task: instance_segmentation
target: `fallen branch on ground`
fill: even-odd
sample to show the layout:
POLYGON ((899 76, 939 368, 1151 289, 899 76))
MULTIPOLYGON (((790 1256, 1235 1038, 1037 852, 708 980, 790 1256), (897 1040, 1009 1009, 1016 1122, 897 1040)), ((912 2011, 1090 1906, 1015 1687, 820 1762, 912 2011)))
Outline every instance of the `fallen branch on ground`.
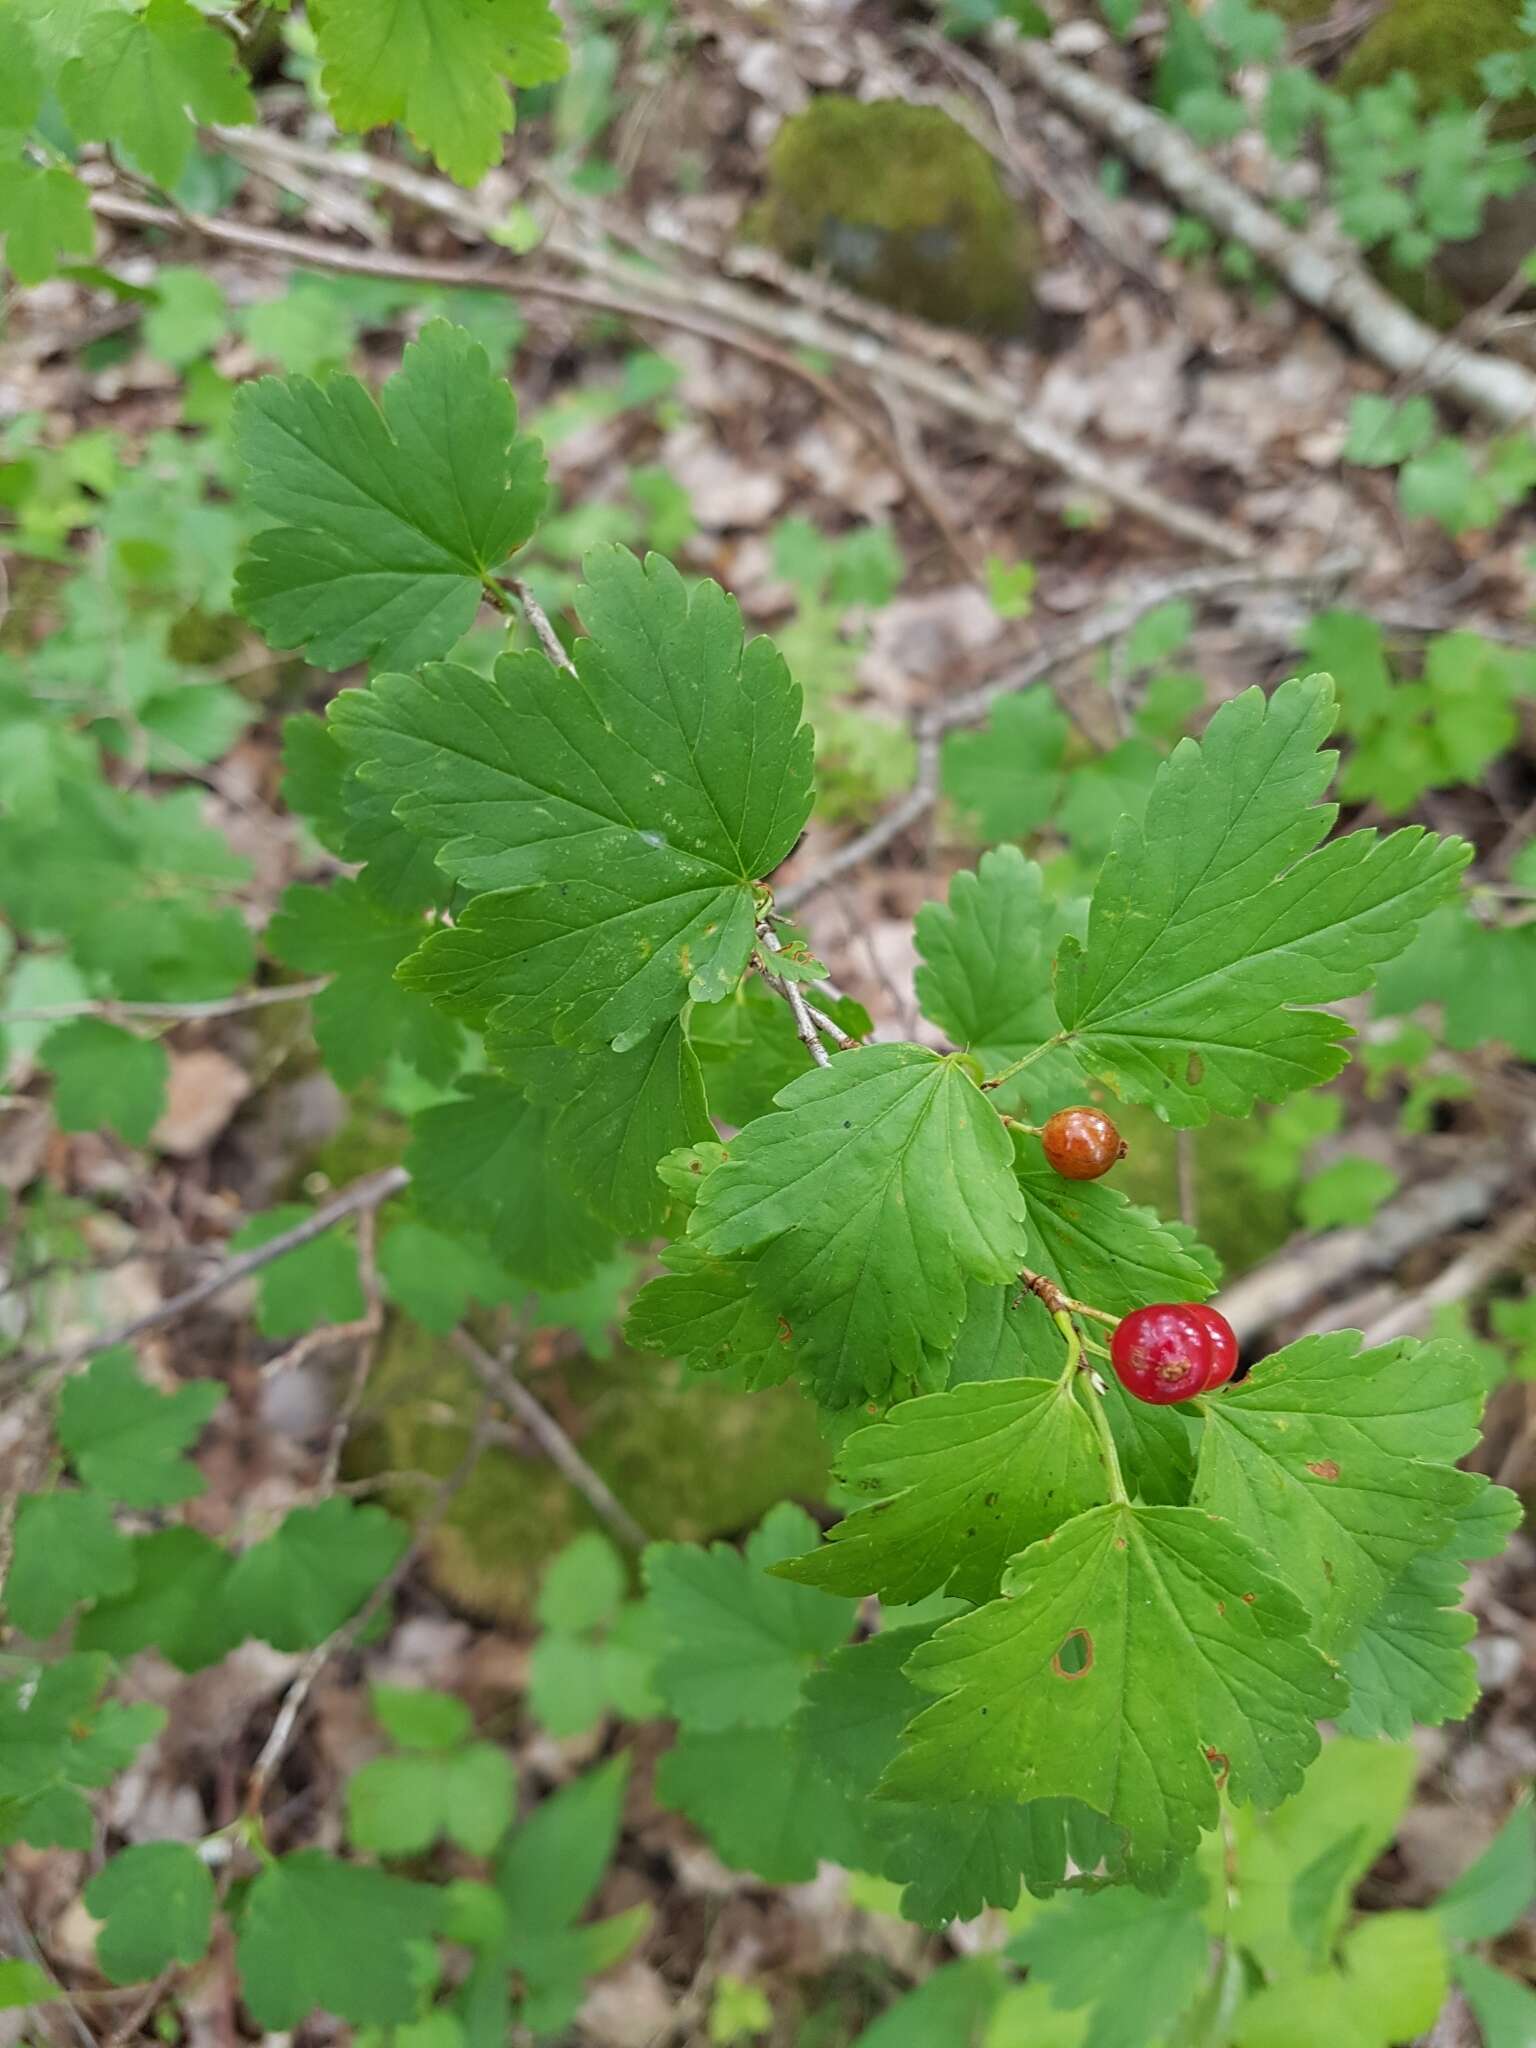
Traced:
POLYGON ((496 1357, 462 1326, 453 1333, 453 1343, 473 1369, 488 1393, 514 1413, 549 1459, 584 1497, 595 1514, 627 1548, 641 1550, 651 1541, 647 1533, 590 1466, 565 1431, 521 1381, 508 1360, 496 1357))
POLYGON ((1162 114, 1055 54, 1042 39, 1025 39, 1015 46, 1016 63, 1035 86, 1167 189, 1193 213, 1253 252, 1299 300, 1343 326, 1360 349, 1388 369, 1507 428, 1529 422, 1536 413, 1536 376, 1509 359, 1482 354, 1432 329, 1376 282, 1353 247, 1323 244, 1316 236, 1295 231, 1223 173, 1212 159, 1162 114))
POLYGON ((41 1377, 28 1389, 28 1399, 39 1400, 77 1365, 97 1353, 132 1340, 183 1315, 282 1256, 309 1243, 352 1216, 376 1208, 409 1185, 412 1177, 403 1166, 394 1166, 360 1180, 302 1222, 260 1246, 226 1261, 188 1288, 115 1327, 86 1335, 39 1354, 24 1354, 5 1362, 4 1377, 12 1382, 36 1373, 41 1377))
MULTIPOLYGON (((967 378, 799 304, 786 304, 717 276, 643 268, 601 247, 551 233, 543 251, 606 281, 599 285, 580 284, 509 260, 462 194, 433 206, 464 232, 485 234, 488 262, 428 261, 161 207, 111 190, 91 193, 91 207, 102 219, 178 232, 307 268, 459 289, 486 290, 517 298, 544 297, 678 329, 753 356, 815 388, 820 396, 880 441, 889 462, 906 474, 901 452, 830 379, 789 351, 816 350, 867 378, 881 379, 910 397, 1004 437, 1036 459, 1138 516, 1228 560, 1249 560, 1255 544, 1236 527, 1168 497, 1053 426, 1030 417, 1006 382, 967 378)), ((358 176, 356 152, 337 159, 337 167, 358 176)), ((909 476, 915 492, 933 514, 931 494, 909 476)))
POLYGON ((1454 1172, 1416 1185, 1384 1205, 1369 1226, 1341 1229, 1298 1240, 1215 1296, 1214 1304, 1245 1340, 1308 1308, 1364 1273, 1389 1271, 1410 1251, 1456 1229, 1480 1222, 1513 1184, 1518 1164, 1504 1148, 1489 1148, 1454 1172))
POLYGON ((169 1022, 206 1021, 242 1014, 252 1010, 308 999, 326 989, 333 977, 324 975, 309 980, 253 989, 224 998, 180 1003, 124 1000, 114 998, 86 999, 0 1013, 0 1027, 20 1023, 49 1023, 95 1017, 107 1021, 132 1020, 161 1020, 169 1022))

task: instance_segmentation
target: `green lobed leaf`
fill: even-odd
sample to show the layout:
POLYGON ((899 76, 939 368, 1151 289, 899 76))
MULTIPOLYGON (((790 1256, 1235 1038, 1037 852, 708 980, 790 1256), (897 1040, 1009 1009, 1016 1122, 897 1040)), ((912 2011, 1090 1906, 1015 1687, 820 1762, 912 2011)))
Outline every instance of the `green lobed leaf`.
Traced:
POLYGON ((1360 1880, 1390 1844, 1413 1791, 1417 1763, 1411 1747, 1337 1737, 1324 1744, 1298 1792, 1269 1813, 1238 1807, 1231 1814, 1231 1851, 1236 1875, 1227 1904, 1226 1934, 1253 1956, 1271 1980, 1304 1975, 1324 1964, 1333 1953, 1360 1880))
POLYGON ((1282 1563, 1285 1579, 1313 1612, 1316 1642, 1331 1654, 1348 1646, 1406 1565, 1451 1535, 1458 1509, 1482 1493, 1488 1482, 1453 1465, 1475 1441, 1483 1389, 1475 1359, 1452 1340, 1401 1340, 1361 1353, 1358 1333, 1348 1331, 1302 1339, 1255 1366, 1245 1380, 1206 1400, 1195 1497, 1282 1563))
POLYGON ((120 1595, 102 1599, 78 1623, 74 1642, 81 1650, 104 1650, 120 1660, 150 1646, 180 1670, 193 1672, 221 1659, 241 1636, 223 1604, 232 1560, 221 1546, 191 1527, 174 1527, 131 1537, 133 1580, 120 1595))
POLYGON ((1135 1882, 1160 1889, 1218 1816, 1217 1775, 1237 1799, 1271 1806, 1296 1788, 1319 1743, 1314 1721, 1341 1706, 1345 1688, 1306 1636, 1309 1616, 1243 1535, 1196 1508, 1108 1506, 1081 1515, 1016 1559, 1001 1599, 947 1624, 909 1660, 910 1676, 941 1697, 915 1720, 883 1786, 892 1796, 932 1800, 1077 1798, 1128 1832, 1127 1867, 1135 1882))
POLYGON ((1445 1948, 1431 1913, 1387 1912, 1368 1916, 1345 1936, 1336 1966, 1309 1976, 1288 1978, 1259 1990, 1242 2006, 1233 2029, 1238 2048, 1379 2048, 1420 2037, 1432 2027, 1444 2003, 1448 1980, 1445 1948))
POLYGON ((459 1079, 459 1095, 416 1116, 408 1159, 419 1209, 445 1227, 481 1239, 499 1263, 530 1284, 559 1288, 582 1281, 611 1249, 612 1236, 570 1192, 558 1164, 551 1134, 555 1120, 548 1109, 529 1103, 516 1087, 491 1076, 467 1075, 459 1079))
POLYGON ((1075 1376, 973 1382, 897 1405, 882 1421, 847 1437, 837 1459, 837 1476, 854 1496, 876 1496, 832 1528, 819 1548, 774 1568, 777 1576, 845 1595, 878 1594, 886 1603, 905 1604, 941 1590, 977 1604, 995 1597, 1008 1560, 1073 1516, 1107 1498, 1107 1479, 1093 1423, 1077 1397, 1075 1376))
MULTIPOLYGON (((345 1323, 361 1319, 366 1307, 358 1274, 356 1249, 345 1234, 332 1230, 274 1259, 257 1273, 257 1327, 266 1338, 292 1337, 327 1323, 345 1323)), ((313 1212, 306 1204, 285 1204, 252 1217, 229 1239, 229 1250, 236 1254, 257 1249, 307 1220, 313 1212)))
POLYGON ((1043 685, 1003 695, 992 706, 985 731, 950 733, 941 748, 941 785, 945 796, 975 820, 982 838, 988 842, 1021 838, 1043 824, 1053 810, 1061 787, 1061 765, 1070 728, 1049 689, 1043 685))
POLYGON ((288 1511, 274 1532, 235 1559, 222 1597, 227 1613, 242 1633, 258 1636, 279 1650, 301 1650, 318 1645, 354 1613, 404 1553, 410 1533, 405 1525, 378 1507, 338 1497, 288 1511))
POLYGON ((1435 1902, 1434 1914, 1452 1941, 1492 1940, 1514 1928, 1536 1901, 1536 1825, 1529 1790, 1521 1798, 1489 1846, 1435 1902))
POLYGON ((94 251, 94 225, 85 185, 67 170, 54 166, 40 168, 24 161, 0 164, 0 231, 5 237, 5 262, 19 286, 33 286, 54 275, 63 261, 71 257, 89 258, 94 251))
POLYGON ((58 1401, 57 1437, 83 1483, 120 1502, 142 1508, 174 1504, 201 1494, 205 1483, 199 1470, 183 1456, 225 1397, 225 1388, 215 1380, 184 1381, 167 1394, 150 1387, 139 1375, 132 1350, 121 1345, 97 1355, 85 1371, 66 1380, 58 1401))
POLYGON ((850 1802, 840 1797, 812 1752, 786 1726, 737 1726, 710 1733, 687 1729, 659 1763, 656 1782, 657 1798, 695 1822, 727 1865, 751 1871, 772 1885, 809 1882, 823 1861, 858 1864, 865 1846, 860 1817, 850 1802))
POLYGON ((541 1580, 536 1606, 536 1616, 543 1629, 562 1634, 578 1634, 613 1621, 623 1602, 628 1582, 624 1561, 611 1541, 599 1531, 591 1530, 579 1534, 554 1557, 541 1580))
MULTIPOLYGON (((1055 1017, 1050 994, 1050 956, 1067 923, 1059 906, 1046 896, 1042 872, 1015 847, 999 847, 983 855, 974 872, 961 871, 951 880, 948 904, 925 903, 916 914, 915 941, 922 960, 913 983, 923 1014, 979 1060, 988 1076, 1043 1044, 1055 1031, 1055 1017)), ((1034 1105, 1054 1108, 1080 1096, 1086 1084, 1072 1052, 1062 1049, 1036 1061, 1016 1085, 1034 1105)))
MULTIPOLYGON (((1159 1301, 1200 1301, 1211 1294, 1221 1279, 1216 1256, 1176 1224, 1166 1223, 1151 1210, 1135 1204, 1106 1182, 1073 1182, 1056 1173, 1045 1161, 1039 1139, 1015 1132, 1016 1177, 1024 1198, 1033 1267, 1055 1281, 1071 1299, 1086 1301, 1118 1316, 1159 1301)), ((1037 1342, 1049 1340, 1047 1313, 1032 1295, 1023 1304, 1027 1327, 1037 1342)))
MULTIPOLYGON (((777 1092, 804 1073, 807 1056, 788 1008, 759 977, 749 976, 719 1004, 695 1005, 689 1015, 690 1039, 700 1061, 711 1113, 726 1123, 741 1127, 770 1112, 777 1092)), ((849 998, 831 999, 822 994, 817 1002, 851 1038, 869 1037, 872 1026, 868 1012, 849 998)))
POLYGON ((110 1670, 106 1657, 73 1653, 46 1664, 24 1663, 12 1681, 0 1686, 0 1842, 26 1841, 37 1847, 59 1846, 89 1851, 95 1831, 91 1811, 75 1787, 102 1787, 130 1765, 141 1748, 165 1725, 165 1710, 146 1703, 125 1706, 100 1698, 110 1670))
POLYGON ((489 1055, 552 1114, 548 1143, 571 1191, 601 1220, 630 1235, 646 1235, 660 1227, 668 1209, 668 1195, 656 1172, 657 1162, 671 1151, 713 1138, 700 1068, 684 1017, 672 1018, 627 1052, 580 1052, 554 1047, 539 1048, 529 1061, 526 1047, 509 1047, 493 1032, 488 1040, 489 1055))
POLYGON ((134 1557, 127 1538, 117 1529, 109 1503, 100 1496, 88 1491, 56 1489, 48 1493, 22 1496, 16 1512, 13 1556, 4 1587, 6 1610, 13 1625, 39 1642, 54 1634, 78 1603, 123 1594, 134 1581, 134 1557))
POLYGON ((130 1146, 144 1145, 164 1108, 170 1063, 164 1045, 99 1018, 79 1017, 52 1030, 39 1048, 38 1059, 54 1076, 54 1115, 62 1132, 112 1129, 130 1146))
POLYGON ((1056 1901, 1008 1944, 1008 1955, 1028 1965, 1029 1979, 1046 1984, 1058 2009, 1088 2009, 1084 2048, 1139 2048, 1170 2037, 1178 2020, 1199 1994, 1210 1968, 1211 1944, 1202 1911, 1206 1882, 1200 1873, 1188 1869, 1171 1893, 1154 1899, 1125 1888, 1070 1894, 1056 1901))
POLYGON ((770 1567, 803 1551, 814 1538, 815 1526, 805 1512, 787 1501, 773 1508, 740 1552, 727 1545, 652 1544, 642 1558, 648 1608, 664 1644, 653 1679, 665 1706, 691 1731, 709 1733, 733 1727, 770 1727, 784 1722, 795 1709, 802 1680, 818 1659, 847 1638, 854 1610, 849 1602, 768 1576, 770 1567))
POLYGON ((237 575, 238 605, 275 648, 302 648, 318 666, 337 669, 361 661, 410 665, 445 654, 474 621, 488 579, 533 532, 545 502, 543 453, 538 443, 518 433, 516 402, 477 341, 445 321, 432 321, 408 349, 377 403, 355 377, 263 379, 240 389, 233 424, 250 503, 279 524, 257 535, 237 575))
POLYGON ((794 1727, 801 1742, 862 1817, 869 1837, 864 1856, 881 1875, 903 1885, 902 1914, 928 1927, 974 1917, 986 1907, 1010 1909, 1018 1903, 1022 1883, 1038 1894, 1049 1894, 1064 1882, 1070 1870, 1091 1871, 1118 1854, 1116 1831, 1078 1802, 1051 1798, 1032 1801, 908 1801, 872 1797, 907 1727, 926 1702, 905 1668, 915 1649, 932 1635, 931 1626, 908 1626, 836 1650, 822 1669, 809 1676, 794 1727))
POLYGON ((373 1683, 369 1689, 370 1704, 378 1721, 402 1748, 429 1751, 452 1749, 464 1743, 472 1733, 473 1723, 468 1706, 459 1698, 431 1689, 373 1683))
POLYGON ((358 880, 367 893, 390 910, 409 914, 444 901, 452 886, 426 845, 394 816, 392 792, 364 782, 356 770, 360 736, 370 731, 377 708, 371 693, 358 692, 349 725, 331 724, 312 714, 297 714, 284 722, 284 791, 287 802, 310 822, 323 845, 349 861, 365 863, 358 880))
POLYGON ((330 985, 312 998, 315 1034, 325 1064, 341 1087, 353 1088, 397 1055, 435 1084, 450 1082, 461 1063, 462 1038, 457 1026, 396 978, 396 968, 417 946, 423 933, 419 917, 393 914, 353 880, 338 879, 321 888, 295 884, 285 892, 264 936, 268 949, 286 965, 308 975, 331 975, 330 985))
POLYGON ((377 1757, 352 1775, 346 1789, 347 1831, 352 1844, 392 1858, 423 1854, 443 1835, 473 1855, 488 1855, 512 1820, 514 1781, 511 1764, 502 1751, 485 1742, 443 1753, 377 1757))
POLYGON ((663 1249, 661 1261, 668 1271, 646 1283, 636 1296, 625 1322, 625 1338, 637 1348, 682 1359, 699 1372, 737 1368, 750 1388, 760 1389, 781 1383, 794 1367, 789 1327, 758 1290, 756 1258, 713 1259, 687 1238, 663 1249))
POLYGON ((237 1953, 243 2000, 254 2022, 265 2030, 291 2030, 319 2009, 358 2025, 406 2022, 416 2015, 419 1999, 414 1944, 430 1937, 439 1926, 446 1906, 442 1890, 336 1860, 314 1848, 268 1861, 251 1887, 238 1918, 237 1953))
POLYGON ((152 1978, 173 1962, 194 1965, 206 1954, 211 1934, 215 1892, 210 1869, 191 1846, 172 1840, 130 1846, 114 1855, 84 1889, 86 1911, 104 1924, 97 1937, 97 1958, 103 1974, 116 1985, 152 1978))
POLYGON ((751 1126, 736 1139, 723 1166, 705 1178, 688 1232, 704 1252, 718 1256, 760 1250, 756 1287, 789 1324, 821 1397, 833 1405, 886 1396, 897 1377, 927 1374, 952 1342, 964 1314, 966 1277, 1002 1282, 1015 1276, 1029 1246, 1006 1131, 962 1065, 914 1046, 890 1045, 843 1053, 781 1091, 777 1113, 751 1126))
POLYGON ((498 892, 473 903, 462 920, 424 945, 408 977, 455 1013, 495 1019, 512 1033, 625 1050, 680 1008, 685 999, 718 1000, 740 979, 754 941, 754 883, 788 854, 810 811, 811 741, 796 688, 767 640, 743 645, 739 610, 713 583, 689 591, 671 565, 612 547, 591 552, 577 602, 589 634, 574 645, 575 672, 557 670, 538 652, 503 657, 490 681, 443 667, 375 682, 366 732, 350 692, 332 710, 344 744, 357 748, 363 778, 395 792, 397 813, 465 886, 498 892))
POLYGON ((338 127, 360 132, 399 120, 415 142, 461 184, 472 185, 501 159, 504 134, 515 124, 507 80, 526 87, 562 77, 569 60, 560 18, 544 0, 401 0, 382 13, 372 0, 330 0, 315 22, 323 87, 338 127))
POLYGON ((255 107, 231 36, 202 17, 188 0, 149 0, 142 12, 103 11, 94 19, 77 55, 65 65, 57 81, 60 103, 78 139, 109 141, 160 186, 176 185, 192 151, 196 121, 240 125, 255 120, 255 107))
POLYGON ((1159 771, 1143 824, 1121 825, 1095 892, 1086 941, 1064 940, 1057 962, 1056 1007, 1069 1042, 1086 1068, 1131 1100, 1151 1103, 1167 1121, 1201 1124, 1214 1112, 1245 1116, 1257 1098, 1273 1101, 1340 1071, 1349 1027, 1313 1005, 1359 993, 1376 967, 1406 947, 1425 915, 1450 894, 1470 854, 1467 844, 1407 828, 1382 839, 1363 831, 1317 846, 1336 812, 1318 803, 1336 757, 1318 750, 1333 720, 1333 694, 1326 677, 1284 683, 1267 701, 1259 690, 1247 691, 1218 710, 1201 743, 1183 741, 1159 771))
POLYGON ((409 1217, 391 1226, 379 1239, 379 1271, 390 1299, 427 1330, 447 1334, 463 1320, 473 1301, 488 1307, 516 1298, 520 1284, 477 1244, 409 1217))

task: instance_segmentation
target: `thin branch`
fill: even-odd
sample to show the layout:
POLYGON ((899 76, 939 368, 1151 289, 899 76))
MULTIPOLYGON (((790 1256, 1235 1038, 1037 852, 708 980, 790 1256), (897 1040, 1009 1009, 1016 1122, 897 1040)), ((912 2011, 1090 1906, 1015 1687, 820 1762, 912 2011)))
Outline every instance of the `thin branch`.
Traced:
POLYGON ((45 2031, 55 2034, 54 2019, 60 2020, 85 2048, 95 2048, 95 2040, 77 2007, 70 1991, 60 1983, 50 1968, 20 1904, 7 1884, 0 1892, 0 1903, 12 1925, 11 1946, 53 1983, 58 1992, 58 2012, 53 2011, 53 2000, 42 2008, 45 2031))
POLYGON ((139 1315, 105 1331, 92 1333, 43 1353, 23 1356, 4 1362, 4 1377, 13 1380, 37 1373, 44 1376, 30 1391, 32 1398, 39 1398, 79 1363, 100 1351, 122 1344, 176 1319, 288 1253, 314 1241, 351 1216, 379 1206, 410 1184, 411 1174, 398 1164, 362 1179, 300 1223, 260 1245, 225 1262, 191 1286, 139 1315))
POLYGON ((515 1373, 510 1361, 495 1356, 462 1326, 453 1333, 453 1343, 473 1369, 488 1392, 512 1411, 552 1462, 588 1502, 594 1512, 624 1546, 638 1551, 648 1544, 651 1538, 583 1457, 575 1444, 515 1373))
MULTIPOLYGON (((774 973, 764 965, 759 968, 762 979, 789 1007, 797 1034, 815 1064, 824 1068, 830 1066, 830 1058, 804 995, 793 978, 774 973)), ((783 952, 782 945, 765 919, 759 922, 756 932, 760 941, 771 953, 783 952)))
POLYGON ((370 1207, 360 1213, 357 1237, 357 1271, 366 1306, 364 1316, 350 1326, 350 1334, 358 1346, 353 1372, 329 1436, 316 1491, 321 1498, 334 1489, 349 1430, 361 1404, 384 1322, 384 1302, 377 1258, 377 1209, 370 1207))
POLYGON ((1506 427, 1522 425, 1536 413, 1536 376, 1510 359, 1481 354, 1434 331, 1373 280, 1356 249, 1290 229, 1264 204, 1225 175, 1210 156, 1156 110, 1057 55, 1042 39, 1027 39, 1015 44, 1016 62, 1033 84, 1142 170, 1159 180, 1185 207, 1248 248, 1303 302, 1341 325, 1363 351, 1394 373, 1412 375, 1428 388, 1506 427))
POLYGON ((544 651, 555 667, 572 672, 575 665, 560 639, 552 623, 525 580, 513 579, 512 587, 544 651))
POLYGON ((309 999, 329 986, 332 976, 326 975, 303 981, 253 989, 226 998, 179 1003, 130 1001, 112 998, 82 1000, 0 1013, 0 1025, 56 1022, 80 1018, 165 1020, 171 1022, 212 1020, 241 1014, 257 1009, 309 999))
POLYGON ((1295 1241, 1224 1289, 1212 1303, 1226 1316, 1243 1342, 1308 1308, 1363 1273, 1392 1270, 1407 1253, 1454 1230, 1476 1224, 1502 1202, 1518 1176, 1519 1164, 1506 1147, 1490 1145, 1469 1156, 1456 1171, 1416 1184, 1386 1203, 1368 1226, 1338 1229, 1295 1241))
MULTIPOLYGON (((92 192, 91 206, 100 218, 183 233, 305 267, 421 284, 494 291, 516 298, 544 297, 687 331, 751 356, 805 383, 871 435, 881 432, 833 381, 789 350, 819 351, 865 376, 881 376, 913 396, 970 421, 1151 523, 1230 560, 1250 560, 1255 543, 1231 524, 1169 498, 1056 427, 1021 411, 1017 392, 1005 380, 964 377, 801 306, 781 304, 719 277, 633 270, 606 250, 547 236, 545 250, 615 284, 592 287, 506 262, 503 251, 486 263, 425 261, 148 204, 118 192, 92 192)), ((900 457, 886 439, 886 454, 900 468, 900 457)), ((448 216, 466 226, 462 206, 448 216)))

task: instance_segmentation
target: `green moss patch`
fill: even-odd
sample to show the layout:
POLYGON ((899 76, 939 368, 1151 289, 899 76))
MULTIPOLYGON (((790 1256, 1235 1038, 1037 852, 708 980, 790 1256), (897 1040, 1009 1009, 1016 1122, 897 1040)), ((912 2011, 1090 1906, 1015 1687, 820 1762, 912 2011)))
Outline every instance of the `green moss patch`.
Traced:
POLYGON ((767 192, 748 220, 748 233, 797 265, 825 270, 842 283, 881 303, 935 322, 995 334, 1017 333, 1027 318, 1037 248, 1033 227, 1005 193, 988 153, 943 110, 896 101, 865 103, 840 95, 823 95, 782 127, 770 151, 767 192))

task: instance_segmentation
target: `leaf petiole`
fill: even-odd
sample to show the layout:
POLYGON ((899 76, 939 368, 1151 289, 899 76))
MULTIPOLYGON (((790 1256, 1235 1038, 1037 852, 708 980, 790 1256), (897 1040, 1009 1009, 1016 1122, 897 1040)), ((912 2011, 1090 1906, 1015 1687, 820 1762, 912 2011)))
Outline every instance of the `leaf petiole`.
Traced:
POLYGON ((1064 1309, 1054 1313, 1052 1319, 1067 1341, 1068 1353, 1064 1374, 1075 1367, 1090 1383, 1089 1409, 1099 1441, 1108 1479, 1112 1502, 1129 1506, 1129 1498, 1119 1461, 1118 1453, 1103 1402, 1092 1385, 1092 1375, 1083 1363, 1083 1340, 1072 1321, 1070 1313, 1064 1309))
POLYGON ((984 1081, 982 1085, 985 1090, 994 1090, 1052 1050, 1068 1042, 1074 1034, 1063 1030, 984 1081))

